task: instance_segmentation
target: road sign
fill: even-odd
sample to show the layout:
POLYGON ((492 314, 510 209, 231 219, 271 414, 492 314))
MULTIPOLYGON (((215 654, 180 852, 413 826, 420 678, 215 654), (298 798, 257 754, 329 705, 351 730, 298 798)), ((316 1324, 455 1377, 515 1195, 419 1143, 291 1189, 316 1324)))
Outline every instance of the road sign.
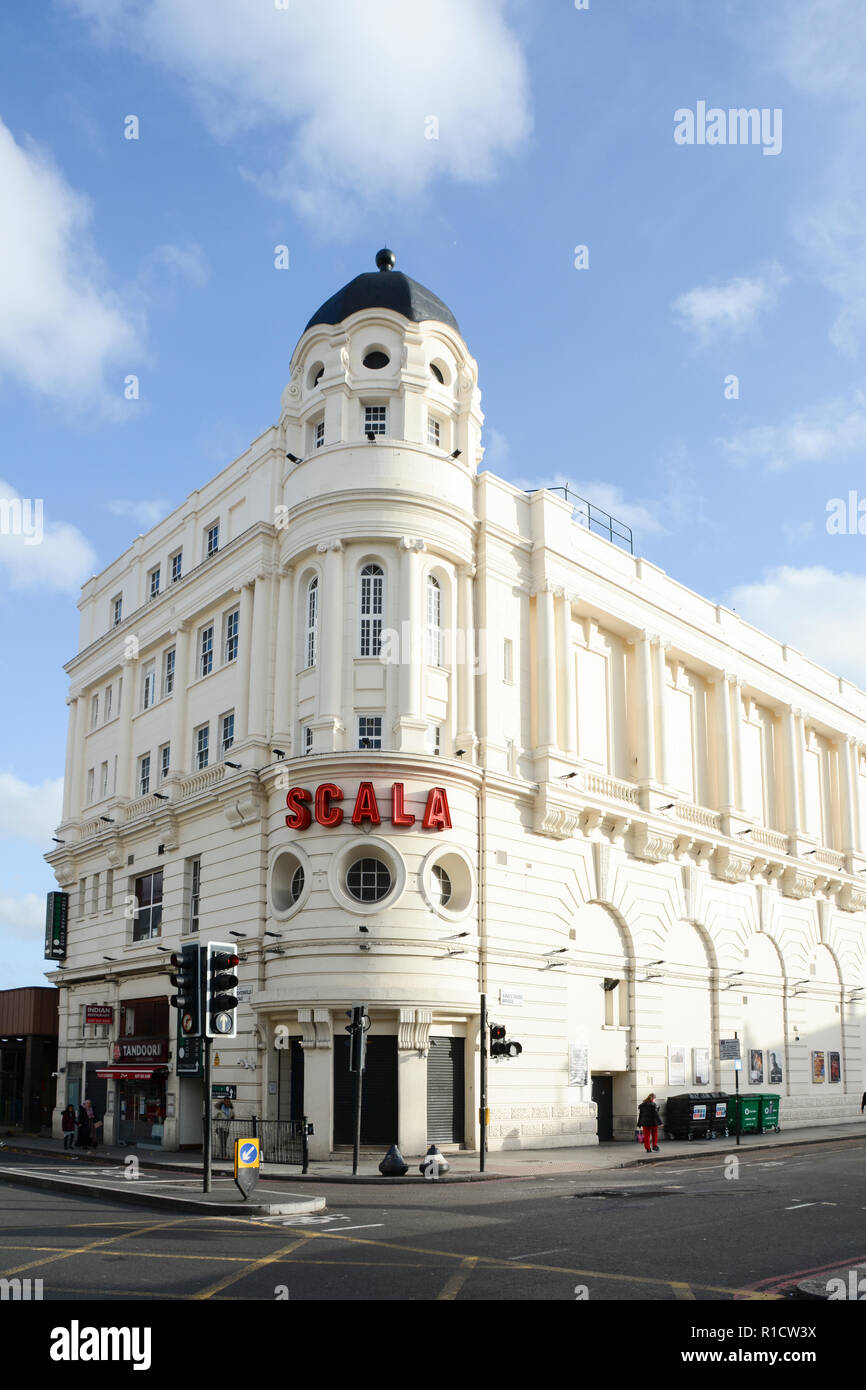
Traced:
POLYGON ((234 1149, 234 1180, 245 1200, 257 1184, 259 1176, 260 1160, 260 1147, 259 1140, 254 1137, 236 1139, 234 1149))

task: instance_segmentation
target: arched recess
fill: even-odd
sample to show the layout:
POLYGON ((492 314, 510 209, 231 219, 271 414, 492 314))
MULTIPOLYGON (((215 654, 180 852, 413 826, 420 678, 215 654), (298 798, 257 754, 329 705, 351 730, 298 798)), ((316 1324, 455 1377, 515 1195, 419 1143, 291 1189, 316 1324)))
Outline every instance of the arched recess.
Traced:
POLYGON ((715 1016, 711 973, 715 965, 715 953, 707 933, 694 922, 679 920, 670 925, 663 944, 661 965, 648 967, 647 973, 658 974, 664 1041, 667 1063, 664 1087, 656 1086, 657 1094, 672 1095, 695 1089, 710 1090, 714 1063, 715 1016))
POLYGON ((577 911, 571 933, 577 967, 569 976, 569 1035, 571 1039, 588 1047, 590 1069, 594 1071, 627 1072, 629 1068, 629 974, 632 958, 629 934, 611 909, 597 902, 590 902, 577 911))
POLYGON ((809 1053, 809 1091, 823 1106, 843 1090, 846 1080, 842 1063, 843 1054, 841 973, 835 956, 827 945, 818 942, 812 949, 808 958, 802 983, 798 981, 796 998, 792 1002, 801 1043, 809 1053))
POLYGON ((742 1044, 743 1067, 740 1078, 742 1088, 786 1093, 790 1082, 785 1033, 785 973, 783 960, 777 943, 766 933, 754 933, 744 943, 741 976, 736 978, 733 987, 746 1002, 742 1004, 740 1037, 742 1044))

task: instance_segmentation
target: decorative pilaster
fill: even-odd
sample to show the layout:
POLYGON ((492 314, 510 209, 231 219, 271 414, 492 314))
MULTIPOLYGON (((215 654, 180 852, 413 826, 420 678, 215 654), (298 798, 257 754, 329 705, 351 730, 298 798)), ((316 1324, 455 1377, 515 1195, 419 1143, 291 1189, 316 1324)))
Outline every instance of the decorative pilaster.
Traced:
POLYGON ((652 646, 655 669, 655 704, 657 712, 657 745, 658 749, 657 776, 662 785, 668 786, 670 782, 669 752, 670 744, 668 725, 669 721, 667 691, 667 669, 665 653, 669 646, 659 638, 655 638, 652 646))
POLYGON ((292 706, 294 683, 294 569, 290 566, 280 574, 278 584, 273 733, 274 743, 290 739, 294 721, 292 706))
POLYGON ((475 566, 469 565, 458 568, 458 626, 463 639, 452 643, 455 663, 453 677, 457 684, 457 746, 466 749, 469 754, 467 761, 473 761, 477 737, 476 727, 475 670, 476 639, 474 618, 473 585, 475 566))
POLYGON ((255 582, 251 580, 246 582, 240 587, 239 624, 239 645, 238 658, 239 676, 237 700, 235 714, 236 742, 239 743, 248 737, 250 729, 250 669, 252 662, 252 641, 254 605, 253 587, 255 582))
POLYGON ((338 737, 342 732, 344 569, 344 553, 342 539, 335 538, 317 546, 317 552, 324 555, 322 591, 320 595, 318 717, 316 721, 317 747, 320 751, 337 751, 338 737))
POLYGON ((248 667, 249 677, 249 734, 264 739, 266 735, 266 701, 269 665, 272 584, 270 574, 260 573, 256 576, 255 584, 252 632, 252 645, 255 656, 248 667))
POLYGON ((556 660, 554 594, 551 586, 546 585, 536 594, 537 663, 534 675, 538 692, 537 706, 538 716, 537 743, 540 750, 549 750, 557 745, 556 710, 556 660))
POLYGON ((567 592, 562 591, 556 595, 556 634, 559 657, 559 670, 561 685, 561 696, 559 745, 565 753, 575 757, 577 750, 577 720, 575 654, 572 638, 572 598, 567 592))
POLYGON ((400 576, 400 613, 403 650, 400 669, 398 718, 395 723, 395 741, 398 751, 423 752, 425 745, 426 724, 422 716, 422 672, 427 659, 424 637, 426 630, 425 616, 421 610, 420 577, 420 554, 426 550, 425 540, 403 535, 399 543, 401 553, 400 576))
MULTIPOLYGON (((79 762, 78 749, 81 732, 78 727, 79 713, 81 701, 77 692, 66 699, 69 710, 64 778, 62 813, 62 824, 70 819, 74 791, 76 787, 76 763, 79 762)), ((79 808, 75 806, 76 814, 79 808)))

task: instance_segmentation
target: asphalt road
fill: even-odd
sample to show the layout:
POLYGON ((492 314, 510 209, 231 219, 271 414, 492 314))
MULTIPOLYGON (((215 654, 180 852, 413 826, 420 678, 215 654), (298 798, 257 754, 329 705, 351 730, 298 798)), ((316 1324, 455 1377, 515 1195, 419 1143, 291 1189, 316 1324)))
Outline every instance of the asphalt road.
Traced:
MULTIPOLYGON (((42 1299, 73 1304, 92 1300, 477 1301, 702 1302, 771 1303, 812 1269, 866 1261, 866 1139, 750 1155, 741 1152, 735 1170, 729 1153, 654 1165, 651 1169, 453 1185, 434 1181, 413 1188, 312 1184, 304 1191, 326 1196, 327 1211, 318 1215, 250 1219, 182 1215, 0 1183, 0 1278, 42 1279, 42 1299)), ((0 1166, 22 1166, 23 1155, 0 1156, 0 1166)))

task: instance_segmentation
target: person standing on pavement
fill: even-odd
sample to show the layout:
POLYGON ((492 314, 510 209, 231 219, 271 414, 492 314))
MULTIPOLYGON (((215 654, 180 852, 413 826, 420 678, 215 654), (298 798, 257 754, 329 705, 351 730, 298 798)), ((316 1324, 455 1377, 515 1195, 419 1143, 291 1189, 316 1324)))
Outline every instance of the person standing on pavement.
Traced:
POLYGON ((861 1115, 866 1107, 866 1092, 864 1092, 861 1101, 861 1115))
POLYGON ((64 1150, 68 1150, 72 1148, 75 1140, 76 1122, 76 1115, 75 1108, 72 1104, 68 1104, 62 1113, 61 1122, 61 1126, 64 1138, 64 1150))
POLYGON ((661 1123, 659 1110, 655 1102, 655 1093, 650 1093, 642 1103, 639 1108, 638 1124, 642 1128, 644 1145, 647 1153, 659 1151, 658 1140, 658 1129, 661 1123))
POLYGON ((89 1099, 85 1099, 79 1109, 77 1119, 78 1129, 75 1144, 75 1148, 88 1148, 90 1143, 90 1128, 92 1109, 89 1099))

